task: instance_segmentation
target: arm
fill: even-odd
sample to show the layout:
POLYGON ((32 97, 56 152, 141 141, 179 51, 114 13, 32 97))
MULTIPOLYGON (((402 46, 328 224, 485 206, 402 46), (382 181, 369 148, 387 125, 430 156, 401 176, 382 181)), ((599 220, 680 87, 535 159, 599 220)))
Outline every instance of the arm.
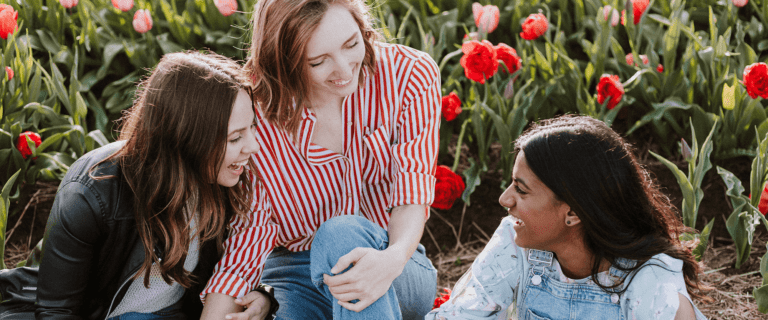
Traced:
POLYGON ((94 256, 94 245, 102 236, 100 231, 104 228, 98 224, 98 218, 101 213, 96 199, 87 187, 77 182, 69 182, 62 186, 58 192, 47 223, 41 264, 39 268, 37 302, 38 306, 37 313, 37 318, 72 319, 80 319, 80 312, 89 278, 90 270, 94 256))
POLYGON ((224 242, 225 250, 224 255, 214 269, 214 273, 201 295, 204 302, 203 317, 200 319, 224 319, 227 314, 242 311, 242 307, 235 303, 235 298, 243 297, 258 284, 267 257, 273 248, 279 231, 279 226, 270 222, 271 212, 271 206, 264 189, 260 184, 254 187, 254 207, 248 220, 236 215, 230 223, 230 237, 224 242), (207 301, 206 296, 210 293, 213 300, 207 301))

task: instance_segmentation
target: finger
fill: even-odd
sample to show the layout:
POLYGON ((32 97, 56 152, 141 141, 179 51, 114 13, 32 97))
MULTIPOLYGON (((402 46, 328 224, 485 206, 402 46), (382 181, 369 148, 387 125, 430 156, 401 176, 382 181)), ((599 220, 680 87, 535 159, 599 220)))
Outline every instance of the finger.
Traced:
POLYGON ((336 299, 340 301, 344 301, 347 302, 355 300, 360 298, 361 294, 358 293, 348 292, 349 293, 337 294, 332 293, 332 296, 336 299))
POLYGON ((238 298, 235 299, 235 303, 241 306, 246 306, 259 298, 260 298, 260 293, 256 291, 252 291, 242 297, 238 298))
POLYGON ((227 314, 225 317, 226 320, 247 320, 249 319, 249 315, 245 312, 241 312, 239 313, 235 313, 227 314))
POLYGON ((343 256, 338 260, 336 264, 330 271, 333 274, 337 274, 348 268, 352 264, 356 262, 365 255, 366 251, 361 248, 355 248, 349 253, 343 256))
POLYGON ((349 302, 339 300, 338 303, 343 307, 351 311, 358 312, 362 311, 363 310, 369 306, 372 302, 370 301, 361 300, 354 304, 349 302))
POLYGON ((334 287, 351 283, 353 278, 351 273, 352 269, 351 270, 341 275, 332 276, 325 274, 323 276, 323 280, 325 284, 329 287, 334 287))

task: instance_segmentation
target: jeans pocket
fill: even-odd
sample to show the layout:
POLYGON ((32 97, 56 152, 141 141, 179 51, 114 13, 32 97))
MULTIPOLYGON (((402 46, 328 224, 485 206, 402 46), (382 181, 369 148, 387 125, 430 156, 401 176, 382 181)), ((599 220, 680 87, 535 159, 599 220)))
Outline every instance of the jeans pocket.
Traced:
POLYGON ((552 320, 549 318, 540 316, 533 312, 532 310, 528 309, 527 312, 527 319, 536 320, 552 320))

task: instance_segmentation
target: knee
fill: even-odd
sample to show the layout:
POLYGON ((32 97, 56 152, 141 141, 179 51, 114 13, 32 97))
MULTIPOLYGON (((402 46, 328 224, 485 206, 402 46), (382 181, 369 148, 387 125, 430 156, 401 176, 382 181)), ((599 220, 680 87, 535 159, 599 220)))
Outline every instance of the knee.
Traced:
POLYGON ((331 247, 337 248, 348 251, 358 247, 371 247, 379 249, 386 244, 387 238, 384 230, 370 221, 360 216, 345 215, 332 218, 322 224, 316 232, 312 244, 312 248, 324 250, 324 248, 331 247))

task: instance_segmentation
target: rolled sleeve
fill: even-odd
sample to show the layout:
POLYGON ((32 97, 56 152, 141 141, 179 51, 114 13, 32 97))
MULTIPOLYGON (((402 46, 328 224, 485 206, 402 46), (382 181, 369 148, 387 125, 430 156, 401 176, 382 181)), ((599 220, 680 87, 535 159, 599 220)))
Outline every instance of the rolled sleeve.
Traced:
POLYGON ((434 198, 434 188, 436 180, 434 176, 439 145, 440 105, 440 78, 437 66, 433 60, 426 54, 422 54, 419 59, 415 61, 410 73, 405 77, 408 81, 404 93, 403 107, 398 113, 396 134, 399 140, 392 146, 392 156, 397 169, 395 173, 395 187, 392 191, 390 207, 412 204, 431 205, 434 198))
POLYGON ((256 287, 260 279, 266 259, 274 247, 280 227, 270 221, 271 213, 270 205, 264 188, 258 184, 250 216, 246 218, 239 216, 235 216, 230 223, 230 236, 224 243, 225 251, 222 258, 215 267, 213 275, 200 295, 201 300, 205 302, 205 296, 209 293, 220 293, 235 297, 241 297, 256 287))

